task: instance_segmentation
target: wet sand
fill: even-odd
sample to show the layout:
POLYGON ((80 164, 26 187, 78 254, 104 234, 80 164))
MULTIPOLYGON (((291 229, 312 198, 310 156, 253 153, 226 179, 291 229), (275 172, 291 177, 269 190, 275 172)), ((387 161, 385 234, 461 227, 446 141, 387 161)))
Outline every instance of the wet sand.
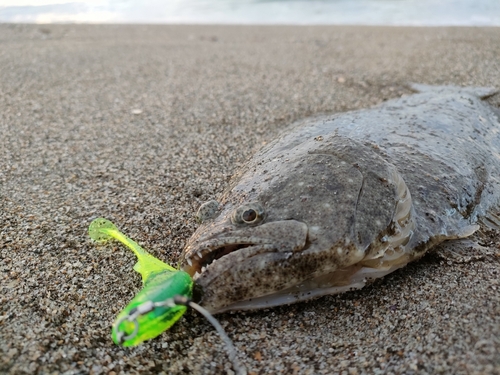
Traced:
MULTIPOLYGON (((121 230, 163 260, 175 263, 184 244, 197 226, 193 215, 199 205, 221 193, 231 176, 251 155, 293 121, 312 115, 367 107, 410 92, 405 83, 500 86, 500 28, 285 27, 0 25, 0 373, 116 374, 121 373, 209 374, 232 373, 222 342, 209 324, 192 311, 168 332, 136 348, 126 349, 113 345, 109 330, 115 317, 141 287, 140 276, 133 271, 134 255, 118 244, 96 245, 88 239, 87 228, 92 219, 101 215, 115 222, 121 230)), ((500 374, 500 259, 497 248, 494 255, 460 263, 431 255, 359 291, 262 311, 217 316, 240 351, 240 358, 252 374, 500 374)), ((499 94, 490 101, 500 106, 499 94)))

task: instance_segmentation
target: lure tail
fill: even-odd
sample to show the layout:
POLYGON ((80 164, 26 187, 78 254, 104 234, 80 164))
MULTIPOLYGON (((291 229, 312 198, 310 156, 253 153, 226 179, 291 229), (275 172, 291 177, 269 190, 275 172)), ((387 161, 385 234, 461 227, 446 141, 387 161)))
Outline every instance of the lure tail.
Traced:
POLYGON ((103 242, 112 239, 116 239, 131 250, 136 256, 138 260, 134 267, 135 271, 141 274, 143 283, 147 281, 152 274, 165 271, 178 272, 178 270, 156 258, 143 249, 135 242, 120 232, 112 222, 103 218, 98 218, 93 220, 89 227, 89 235, 94 241, 103 242))

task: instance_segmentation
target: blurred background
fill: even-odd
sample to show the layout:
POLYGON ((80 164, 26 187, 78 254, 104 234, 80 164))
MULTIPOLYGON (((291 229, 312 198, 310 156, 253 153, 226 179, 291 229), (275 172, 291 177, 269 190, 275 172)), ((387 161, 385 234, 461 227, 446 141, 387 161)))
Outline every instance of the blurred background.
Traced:
POLYGON ((76 1, 54 0, 0 0, 0 22, 31 23, 166 23, 199 24, 324 24, 351 25, 390 25, 429 26, 500 26, 500 0, 148 0, 98 0, 76 1))

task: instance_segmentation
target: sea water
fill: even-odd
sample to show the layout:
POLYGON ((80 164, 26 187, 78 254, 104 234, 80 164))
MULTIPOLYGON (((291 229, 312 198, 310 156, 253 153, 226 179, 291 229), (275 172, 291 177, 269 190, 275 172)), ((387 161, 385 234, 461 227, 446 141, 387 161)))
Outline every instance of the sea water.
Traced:
POLYGON ((56 22, 73 23, 173 23, 196 24, 295 24, 368 25, 452 26, 500 26, 500 0, 148 0, 94 0, 80 1, 50 0, 0 0, 0 22, 21 22, 52 23, 56 22))

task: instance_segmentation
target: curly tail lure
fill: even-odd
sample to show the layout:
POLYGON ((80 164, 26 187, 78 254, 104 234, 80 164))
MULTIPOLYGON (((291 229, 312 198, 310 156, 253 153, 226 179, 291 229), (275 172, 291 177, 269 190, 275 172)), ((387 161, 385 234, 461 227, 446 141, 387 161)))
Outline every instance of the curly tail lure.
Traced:
POLYGON ((237 374, 246 374, 246 369, 238 362, 235 348, 232 342, 216 319, 206 310, 191 300, 193 287, 193 281, 188 273, 174 268, 151 255, 132 240, 119 231, 111 221, 103 218, 97 218, 89 225, 89 235, 94 241, 102 242, 112 239, 117 240, 133 251, 138 260, 134 267, 135 271, 141 274, 143 283, 143 288, 121 312, 117 317, 112 328, 112 339, 118 345, 127 346, 135 346, 146 340, 154 338, 172 326, 185 312, 189 306, 202 314, 215 328, 225 343, 228 355, 237 374))

